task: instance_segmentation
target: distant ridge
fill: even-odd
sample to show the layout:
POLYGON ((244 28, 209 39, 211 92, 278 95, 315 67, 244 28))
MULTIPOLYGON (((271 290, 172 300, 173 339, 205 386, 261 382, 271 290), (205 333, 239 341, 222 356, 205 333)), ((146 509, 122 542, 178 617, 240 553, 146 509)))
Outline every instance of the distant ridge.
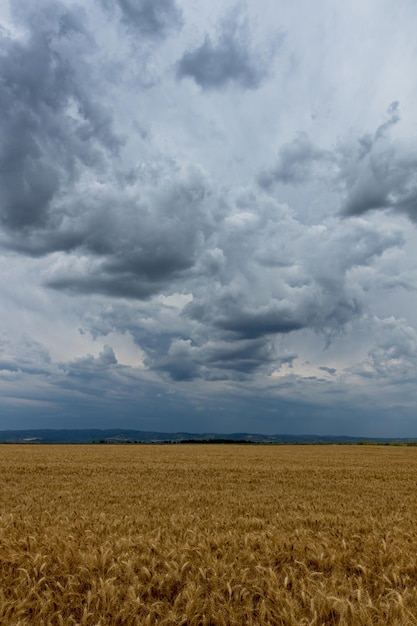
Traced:
POLYGON ((348 436, 302 435, 280 434, 270 435, 246 433, 200 433, 178 432, 170 433, 123 429, 25 429, 23 430, 6 430, 0 431, 0 443, 26 443, 30 444, 67 443, 86 443, 118 444, 135 443, 216 443, 299 444, 349 444, 368 443, 417 444, 417 439, 411 438, 352 437, 348 436))

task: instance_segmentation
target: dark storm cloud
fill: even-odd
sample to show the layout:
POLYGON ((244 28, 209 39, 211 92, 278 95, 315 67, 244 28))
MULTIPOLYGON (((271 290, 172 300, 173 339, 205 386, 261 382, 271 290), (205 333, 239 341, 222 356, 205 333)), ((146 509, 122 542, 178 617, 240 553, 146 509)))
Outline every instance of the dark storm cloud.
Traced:
POLYGON ((295 330, 299 330, 305 326, 305 322, 298 320, 296 312, 289 307, 285 306, 281 307, 273 304, 260 310, 246 311, 236 311, 236 315, 218 319, 215 323, 218 328, 235 333, 238 337, 249 339, 271 334, 286 334, 295 330))
POLYGON ((63 290, 73 294, 98 294, 111 297, 143 300, 162 290, 169 279, 174 279, 185 266, 179 266, 177 258, 173 259, 177 265, 170 264, 166 257, 160 265, 154 257, 151 262, 147 261, 140 266, 138 270, 132 270, 128 263, 122 261, 114 266, 110 263, 99 264, 96 268, 88 273, 65 271, 62 277, 57 276, 46 281, 46 285, 57 290, 63 290))
POLYGON ((349 271, 356 266, 368 266, 389 247, 402 245, 401 231, 377 228, 363 221, 339 222, 331 228, 304 226, 292 217, 291 212, 277 203, 263 203, 265 196, 252 197, 252 214, 243 213, 244 219, 227 220, 218 243, 224 252, 218 278, 222 286, 207 284, 205 297, 191 301, 184 309, 184 314, 201 323, 211 323, 218 328, 246 335, 282 334, 304 327, 320 327, 333 319, 342 324, 360 308, 347 280, 349 271), (276 259, 275 263, 265 264, 264 256, 276 259), (282 257, 287 263, 278 262, 282 257), (206 293, 212 287, 214 293, 206 293))
MULTIPOLYGON (((282 339, 303 329, 319 333, 327 346, 342 334, 352 321, 361 317, 365 309, 361 290, 351 278, 351 271, 358 267, 369 267, 389 248, 402 244, 401 231, 372 226, 363 220, 337 221, 337 228, 307 227, 294 220, 290 212, 261 194, 251 192, 246 198, 240 194, 237 200, 225 195, 211 199, 213 205, 228 205, 228 211, 217 223, 217 229, 210 233, 193 266, 166 283, 165 289, 191 294, 179 309, 169 305, 161 306, 161 301, 152 294, 135 309, 129 304, 109 310, 105 317, 87 326, 94 336, 108 333, 117 328, 128 331, 146 355, 145 363, 149 369, 167 373, 171 379, 179 381, 204 380, 242 380, 246 377, 278 368, 284 363, 290 364, 295 357, 282 351, 282 339), (264 255, 278 258, 281 253, 288 263, 264 264, 264 255), (260 249, 263 253, 259 259, 257 253, 260 249)), ((98 290, 92 283, 88 288, 98 290)), ((131 286, 130 295, 136 295, 131 286)))
MULTIPOLYGON (((117 0, 117 4, 121 12, 121 20, 134 34, 138 34, 144 37, 158 38, 167 36, 171 31, 179 29, 182 25, 182 13, 175 0, 117 0)), ((114 9, 114 3, 109 0, 101 0, 103 6, 110 10, 114 9)))
POLYGON ((248 314, 241 315, 239 319, 221 319, 216 322, 216 325, 223 330, 229 330, 236 334, 240 337, 248 339, 265 335, 274 334, 285 334, 295 330, 299 330, 304 327, 304 324, 296 320, 289 312, 272 309, 258 313, 248 314))
POLYGON ((238 5, 218 27, 219 32, 217 37, 214 41, 210 35, 206 35, 202 44, 197 48, 184 54, 177 66, 177 78, 192 77, 198 85, 204 89, 220 89, 228 83, 234 83, 245 89, 256 89, 267 76, 269 71, 269 66, 283 37, 278 37, 276 43, 265 55, 252 48, 248 19, 238 5))
POLYGON ((310 329, 323 334, 327 343, 338 335, 351 320, 361 315, 362 307, 360 300, 350 290, 346 283, 346 278, 342 272, 329 281, 323 276, 304 276, 305 283, 301 289, 302 297, 296 290, 292 293, 288 291, 287 297, 279 301, 273 294, 275 290, 271 289, 270 303, 262 308, 253 304, 254 296, 249 293, 239 298, 233 305, 225 306, 225 299, 207 296, 192 302, 185 307, 184 315, 200 323, 224 340, 232 343, 241 340, 255 340, 261 337, 267 341, 273 341, 274 336, 281 337, 303 329, 310 329))
POLYGON ((201 367, 200 360, 198 356, 198 348, 193 347, 190 340, 176 339, 171 344, 166 354, 157 359, 152 361, 151 366, 153 369, 166 372, 172 380, 179 381, 190 381, 201 376, 201 367))
POLYGON ((0 121, 1 148, 0 157, 0 214, 3 225, 12 231, 28 231, 46 226, 51 216, 51 207, 73 184, 80 174, 80 168, 98 167, 102 165, 102 149, 116 152, 121 143, 112 131, 110 118, 105 108, 98 103, 86 87, 89 72, 85 62, 85 54, 93 45, 84 27, 85 15, 80 8, 69 9, 57 3, 47 9, 41 8, 35 12, 19 7, 18 16, 25 28, 25 36, 13 37, 3 31, 0 58, 0 103, 2 114, 0 121))
MULTIPOLYGON (((215 227, 214 213, 205 206, 209 186, 196 169, 183 175, 174 163, 165 176, 158 163, 152 179, 140 172, 120 173, 119 150, 123 144, 113 129, 112 113, 99 99, 105 91, 105 81, 91 73, 86 62, 88 54, 94 53, 95 45, 86 28, 86 17, 80 8, 69 9, 58 3, 34 12, 22 4, 18 16, 27 33, 21 38, 5 35, 0 60, 0 69, 4 78, 0 86, 0 100, 3 115, 0 121, 1 150, 0 189, 0 214, 4 228, 2 245, 28 255, 40 256, 59 251, 69 254, 56 270, 44 279, 51 287, 75 293, 144 299, 164 289, 168 283, 193 266, 207 233, 215 227)), ((146 22, 162 20, 176 14, 174 3, 143 3, 134 6, 146 22)))
POLYGON ((116 188, 104 193, 86 215, 77 219, 77 235, 74 239, 74 254, 68 257, 68 261, 46 279, 46 283, 52 288, 67 290, 73 293, 96 293, 109 296, 139 299, 145 299, 163 290, 193 267, 204 248, 204 242, 216 228, 216 218, 221 212, 212 200, 210 185, 202 172, 195 168, 180 171, 174 168, 166 180, 162 177, 150 186, 139 180, 137 187, 132 189, 116 188), (117 212, 112 210, 113 201, 118 208, 117 212))
POLYGON ((129 332, 146 356, 147 369, 165 373, 173 380, 238 380, 278 368, 290 357, 281 351, 280 340, 302 329, 309 329, 322 335, 327 345, 343 332, 347 324, 362 315, 363 307, 360 291, 349 279, 350 269, 360 266, 368 266, 389 247, 400 245, 400 233, 372 226, 361 220, 342 220, 331 228, 302 225, 285 205, 281 205, 264 192, 251 189, 235 191, 219 189, 198 169, 173 166, 149 186, 148 181, 140 176, 126 188, 106 189, 96 199, 97 205, 84 212, 81 207, 76 220, 79 236, 76 248, 60 260, 44 278, 49 286, 75 294, 98 294, 133 301, 108 314, 106 319, 87 326, 94 337, 117 330, 129 332), (180 308, 161 304, 158 294, 188 294, 180 308))
POLYGON ((364 420, 389 422, 388 411, 403 403, 409 427, 415 417, 417 336, 414 329, 416 233, 403 214, 417 221, 417 155, 413 142, 415 87, 406 77, 413 66, 413 13, 366 10, 367 20, 359 3, 346 3, 328 28, 328 3, 288 3, 284 13, 274 0, 242 2, 230 11, 231 3, 184 3, 177 0, 101 0, 78 4, 72 0, 11 0, 1 5, 0 78, 0 289, 0 379, 1 421, 19 414, 22 426, 39 419, 45 427, 131 424, 147 429, 219 427, 227 431, 251 426, 262 431, 310 430, 309 423, 326 432, 363 428, 364 420), (377 26, 371 47, 361 48, 368 21, 377 26), (387 103, 401 96, 404 120, 395 101, 380 119, 387 103), (290 46, 283 46, 280 25, 289 31, 290 46), (401 33, 391 41, 388 57, 385 34, 401 33), (40 343, 18 340, 24 331, 40 343))
POLYGON ((417 221, 417 155, 415 151, 399 145, 389 145, 379 149, 373 149, 366 158, 366 162, 360 169, 355 162, 346 163, 342 171, 343 180, 346 190, 346 198, 343 205, 343 213, 348 216, 361 215, 369 211, 377 209, 389 209, 399 211, 408 215, 413 221, 417 221))
POLYGON ((297 355, 280 355, 270 342, 265 338, 250 339, 229 341, 210 341, 202 345, 195 345, 191 340, 175 338, 171 343, 165 355, 148 362, 153 369, 166 372, 172 380, 181 381, 189 381, 198 378, 206 380, 245 380, 259 370, 270 371, 277 369, 284 364, 291 365, 297 355))
POLYGON ((391 139, 390 134, 390 129, 400 122, 399 103, 395 101, 387 108, 387 120, 379 126, 373 134, 367 133, 359 139, 359 149, 355 150, 353 146, 340 146, 336 156, 339 170, 338 180, 345 192, 345 198, 342 208, 342 213, 348 216, 361 215, 373 210, 390 209, 407 214, 410 219, 417 221, 417 152, 414 146, 410 146, 403 142, 391 139))
MULTIPOLYGON (((266 365, 274 361, 278 357, 273 352, 270 344, 262 339, 256 339, 254 340, 237 340, 233 342, 229 342, 225 341, 212 344, 209 343, 207 347, 206 362, 220 369, 235 369, 243 373, 249 373, 257 369, 262 365, 266 365)), ((295 357, 288 357, 290 361, 295 357)))

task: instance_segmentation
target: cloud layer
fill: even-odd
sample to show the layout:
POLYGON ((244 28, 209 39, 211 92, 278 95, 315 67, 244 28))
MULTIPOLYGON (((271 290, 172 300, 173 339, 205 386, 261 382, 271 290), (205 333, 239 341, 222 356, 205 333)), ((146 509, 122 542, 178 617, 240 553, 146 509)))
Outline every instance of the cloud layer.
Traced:
MULTIPOLYGON (((384 38, 376 32, 376 47, 367 64, 358 56, 347 59, 345 69, 359 97, 345 104, 345 80, 339 62, 362 11, 378 16, 381 34, 390 24, 377 8, 342 8, 331 31, 324 1, 301 27, 294 9, 267 2, 262 14, 254 3, 196 8, 173 0, 100 2, 84 8, 70 1, 40 2, 35 9, 23 0, 2 11, 0 91, 0 232, 3 336, 0 346, 0 391, 5 409, 2 426, 117 426, 158 429, 413 435, 415 395, 417 188, 412 85, 393 79, 391 90, 379 87, 370 103, 366 88, 384 38)), ((414 49, 410 21, 415 9, 404 8, 404 37, 395 43, 405 62, 414 49)))

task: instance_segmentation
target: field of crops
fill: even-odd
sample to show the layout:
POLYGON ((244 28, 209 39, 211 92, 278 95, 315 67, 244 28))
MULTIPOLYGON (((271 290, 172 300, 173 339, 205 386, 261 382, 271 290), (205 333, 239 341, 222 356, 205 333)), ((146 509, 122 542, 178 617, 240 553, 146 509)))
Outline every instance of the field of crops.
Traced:
POLYGON ((417 625, 417 448, 378 446, 238 446, 230 445, 78 446, 0 445, 0 624, 8 626, 86 625, 266 625, 417 625))

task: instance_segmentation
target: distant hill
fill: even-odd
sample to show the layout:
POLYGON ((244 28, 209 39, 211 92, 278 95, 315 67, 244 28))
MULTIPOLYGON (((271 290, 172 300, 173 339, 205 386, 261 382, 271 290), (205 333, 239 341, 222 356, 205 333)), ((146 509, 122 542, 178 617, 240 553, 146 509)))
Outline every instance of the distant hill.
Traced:
POLYGON ((191 433, 185 432, 167 433, 147 431, 120 429, 64 429, 60 430, 48 429, 34 429, 32 430, 6 430, 0 431, 0 443, 26 443, 31 444, 40 443, 44 444, 53 443, 90 443, 111 444, 142 443, 216 443, 299 444, 368 444, 375 443, 408 444, 417 444, 417 439, 409 438, 374 438, 339 436, 305 435, 295 435, 283 434, 269 435, 246 433, 191 433))

